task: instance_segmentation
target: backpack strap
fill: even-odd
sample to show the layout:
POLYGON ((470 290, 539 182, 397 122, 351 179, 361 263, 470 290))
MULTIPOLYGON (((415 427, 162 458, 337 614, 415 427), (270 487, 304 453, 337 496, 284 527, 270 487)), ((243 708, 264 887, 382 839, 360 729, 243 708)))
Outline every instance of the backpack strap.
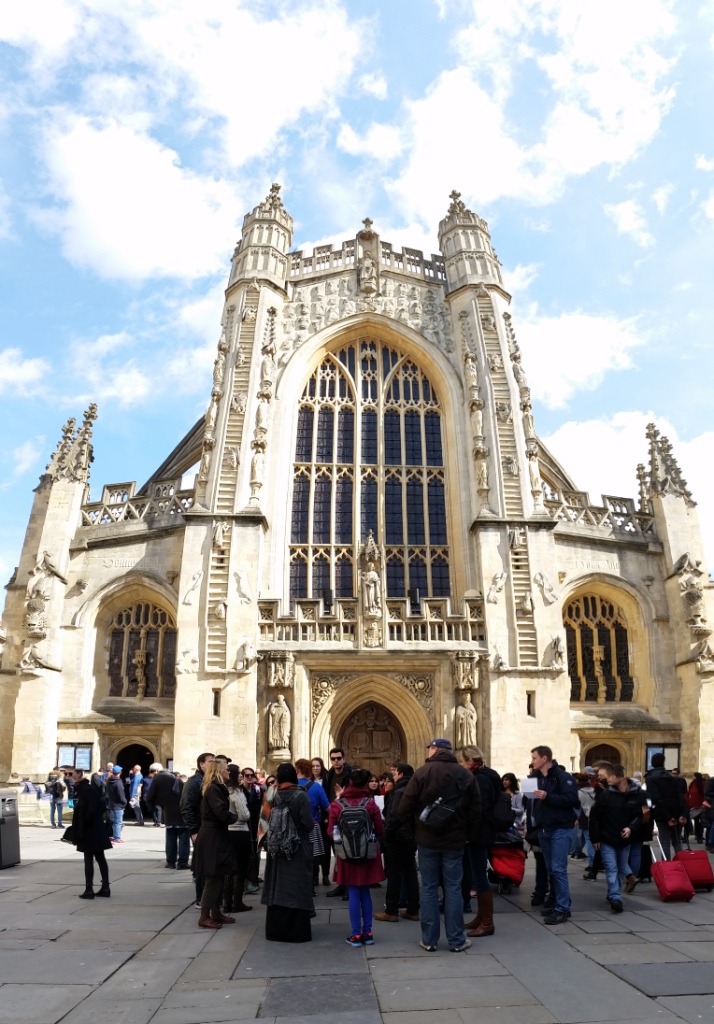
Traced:
POLYGON ((308 781, 304 788, 305 791, 308 792, 314 784, 315 780, 311 780, 309 781, 308 781))

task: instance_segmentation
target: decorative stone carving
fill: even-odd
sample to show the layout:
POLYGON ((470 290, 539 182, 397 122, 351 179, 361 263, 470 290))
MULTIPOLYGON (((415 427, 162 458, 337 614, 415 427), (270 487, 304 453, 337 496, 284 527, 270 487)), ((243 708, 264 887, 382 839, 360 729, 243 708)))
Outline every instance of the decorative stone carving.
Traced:
POLYGON ((700 569, 701 561, 695 561, 688 552, 681 556, 673 566, 672 574, 682 576, 686 573, 691 574, 696 577, 701 577, 704 571, 700 569))
POLYGON ((476 359, 474 355, 471 351, 467 350, 464 355, 464 361, 465 375, 470 394, 473 399, 478 398, 479 392, 479 388, 478 369, 476 359))
POLYGON ((487 594, 486 601, 492 604, 498 604, 498 596, 503 590, 506 584, 509 575, 504 571, 501 571, 494 574, 487 594))
POLYGON ((544 603, 548 605, 558 601, 558 595, 548 580, 547 576, 541 572, 537 572, 533 578, 533 582, 540 588, 544 603))
POLYGON ((374 563, 369 561, 366 572, 362 575, 363 605, 365 617, 369 617, 381 615, 382 610, 381 595, 381 582, 379 574, 375 570, 374 563))
POLYGON ((294 688, 295 670, 295 657, 292 652, 270 652, 264 660, 266 684, 267 688, 290 689, 294 688))
POLYGON ((506 668, 505 661, 500 653, 496 644, 493 644, 493 652, 491 658, 491 668, 495 671, 501 670, 506 668))
POLYGON ((62 671, 61 667, 48 660, 41 652, 38 645, 33 644, 28 646, 24 649, 22 657, 17 666, 21 673, 36 674, 34 670, 43 669, 51 671, 58 672, 62 671))
POLYGON ((28 590, 25 605, 25 614, 22 625, 27 629, 27 634, 30 639, 43 640, 47 635, 45 616, 45 612, 49 597, 44 588, 45 577, 43 571, 39 569, 40 575, 36 576, 32 575, 28 583, 28 590))
POLYGON ((218 403, 215 397, 211 399, 205 418, 205 432, 206 436, 214 436, 218 409, 218 403))
POLYGON ((256 659, 254 644, 250 638, 243 638, 237 649, 234 664, 234 670, 239 674, 244 674, 248 672, 256 659))
POLYGON ((506 457, 502 460, 504 471, 511 476, 515 477, 519 476, 519 467, 517 458, 513 455, 506 457))
POLYGON ((87 482, 89 478, 89 468, 93 458, 93 447, 91 443, 92 427, 97 418, 97 405, 92 402, 85 411, 82 425, 75 433, 76 419, 70 418, 64 426, 61 439, 46 469, 47 475, 52 479, 66 479, 81 482, 87 482))
POLYGON ((381 627, 376 620, 372 620, 366 628, 364 632, 364 642, 366 647, 371 648, 381 647, 383 643, 383 632, 381 627))
POLYGON ((199 659, 197 653, 188 648, 180 652, 179 658, 176 663, 176 674, 196 673, 199 665, 199 659))
POLYGON ((213 546, 214 550, 223 551, 228 548, 230 544, 231 522, 219 521, 214 525, 213 538, 213 546))
POLYGON ((518 609, 521 614, 530 614, 533 610, 533 601, 531 591, 526 591, 521 598, 518 609))
POLYGON ((704 674, 708 674, 714 672, 714 650, 708 640, 704 639, 695 646, 689 659, 687 659, 687 663, 696 663, 696 668, 699 673, 704 674))
POLYGON ((241 604, 248 604, 252 603, 253 599, 252 591, 250 585, 247 574, 244 570, 239 569, 234 572, 234 577, 239 600, 241 604))
POLYGON ((466 746, 477 746, 477 725, 478 715, 472 703, 471 693, 467 691, 463 694, 460 704, 456 706, 454 720, 455 742, 456 749, 466 746))
POLYGON ((205 484, 207 482, 211 466, 213 442, 206 440, 203 446, 201 460, 197 479, 199 483, 205 484))
POLYGON ((521 408, 523 413, 522 418, 523 428, 527 440, 535 440, 535 428, 534 419, 532 413, 530 401, 521 402, 521 408))
POLYGON ((557 635, 552 638, 550 646, 551 648, 551 661, 552 667, 559 669, 564 669, 565 665, 566 649, 565 641, 561 635, 557 635))
POLYGON ((527 379, 520 362, 520 355, 518 355, 513 357, 513 366, 512 366, 515 379, 520 388, 527 388, 527 379))
POLYGON ((535 511, 544 512, 545 510, 543 502, 543 485, 540 475, 537 451, 533 446, 527 452, 530 487, 533 499, 535 511))
POLYGON ((318 675, 311 679, 311 693, 312 717, 313 723, 323 707, 330 699, 338 688, 355 678, 352 674, 336 674, 334 675, 318 675))
POLYGON ((227 450, 225 458, 227 464, 230 469, 235 470, 239 469, 240 457, 239 449, 235 446, 230 446, 227 450))
POLYGON ((667 437, 661 435, 655 424, 648 424, 647 431, 650 453, 649 491, 651 496, 660 493, 678 495, 682 497, 688 507, 692 507, 696 504, 693 500, 687 485, 687 481, 683 478, 677 461, 674 457, 671 444, 667 437))
POLYGON ((215 395, 220 396, 223 392, 223 387, 225 372, 227 346, 223 336, 218 343, 218 350, 216 359, 214 363, 213 378, 213 391, 215 395))
POLYGON ((244 392, 238 392, 233 395, 231 399, 231 411, 236 413, 243 414, 245 411, 247 403, 247 394, 244 392))
POLYGON ((508 538, 509 548, 512 550, 517 550, 526 546, 526 533, 524 528, 520 526, 516 526, 508 529, 508 538))
POLYGON ((456 655, 452 663, 452 672, 454 685, 457 690, 470 690, 478 688, 478 656, 472 652, 464 652, 456 655))
POLYGON ((350 719, 343 733, 342 741, 353 763, 379 770, 379 766, 400 760, 402 756, 401 742, 395 722, 386 710, 369 703, 355 712, 350 719))
POLYGON ((480 441, 483 437, 483 401, 477 399, 470 402, 471 423, 474 440, 480 441))
POLYGON ((497 332, 496 320, 492 314, 485 313, 480 316, 481 325, 484 331, 491 332, 497 332))
POLYGON ((187 606, 192 606, 195 593, 199 587, 204 577, 204 570, 198 570, 192 575, 191 585, 185 594, 182 603, 187 606))
POLYGON ((67 578, 62 574, 53 561, 49 552, 44 550, 42 557, 33 570, 31 576, 36 577, 41 574, 57 578, 62 584, 66 586, 68 582, 67 578))
POLYGON ((504 423, 508 423, 512 421, 513 418, 511 402, 497 402, 495 407, 498 420, 504 423))
POLYGON ((267 712, 268 724, 268 741, 269 755, 275 759, 290 760, 291 711, 283 694, 279 693, 274 702, 269 703, 267 712))
POLYGON ((495 353, 488 356, 488 360, 491 371, 499 371, 503 369, 503 361, 500 353, 495 353))
POLYGON ((433 697, 433 676, 430 674, 408 674, 406 675, 397 675, 392 678, 407 689, 429 713, 432 711, 433 697))
POLYGON ((702 584, 694 574, 681 577, 679 586, 684 605, 686 620, 692 633, 696 636, 707 636, 712 632, 706 624, 706 618, 704 614, 704 597, 702 584))
POLYGON ((359 279, 360 291, 364 294, 374 294, 376 291, 376 266, 374 258, 370 250, 367 250, 359 266, 359 279))
POLYGON ((211 610, 213 617, 224 622, 226 616, 227 606, 227 602, 222 600, 216 603, 211 610))
POLYGON ((250 504, 257 504, 259 500, 259 492, 263 485, 264 473, 264 455, 266 448, 266 443, 263 439, 254 438, 251 443, 251 447, 254 452, 251 462, 250 490, 250 504))

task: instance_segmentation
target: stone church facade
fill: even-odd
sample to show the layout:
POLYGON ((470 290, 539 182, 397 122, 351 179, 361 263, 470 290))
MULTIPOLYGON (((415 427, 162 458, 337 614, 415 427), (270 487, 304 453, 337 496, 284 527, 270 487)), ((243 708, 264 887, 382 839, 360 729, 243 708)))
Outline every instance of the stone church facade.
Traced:
POLYGON ((714 769, 714 658, 707 609, 711 597, 695 507, 666 438, 648 428, 649 464, 638 466, 638 499, 606 495, 594 505, 538 439, 516 330, 487 226, 455 193, 439 229, 440 255, 391 248, 369 222, 340 248, 320 246, 311 254, 291 251, 293 224, 276 187, 247 217, 231 265, 207 412, 140 489, 128 481, 103 487, 100 502, 87 500, 95 406, 67 426, 38 487, 18 568, 8 585, 2 630, 0 771, 42 776, 58 762, 90 766, 144 756, 188 771, 199 751, 229 752, 240 765, 327 754, 333 744, 345 745, 349 759, 378 771, 397 757, 419 765, 434 734, 481 745, 495 768, 524 773, 532 745, 548 742, 561 762, 577 769, 605 752, 635 771, 659 748, 685 771, 714 769))

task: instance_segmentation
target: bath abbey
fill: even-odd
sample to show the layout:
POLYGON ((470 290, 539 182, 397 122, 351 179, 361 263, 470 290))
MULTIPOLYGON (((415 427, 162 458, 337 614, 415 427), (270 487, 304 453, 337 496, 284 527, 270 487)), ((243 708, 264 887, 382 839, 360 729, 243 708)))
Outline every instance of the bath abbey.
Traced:
POLYGON ((564 767, 579 769, 601 756, 644 772, 654 752, 664 752, 668 767, 714 772, 714 611, 695 504, 668 441, 653 423, 642 440, 642 464, 633 468, 633 497, 587 495, 539 439, 518 331, 486 223, 454 191, 438 232, 439 254, 391 247, 368 218, 342 245, 295 251, 292 220, 276 186, 247 216, 230 267, 206 412, 169 454, 157 452, 157 469, 146 482, 110 482, 88 494, 96 406, 68 421, 38 485, 17 569, 8 584, 0 634, 0 773, 42 777, 56 764, 94 769, 109 760, 125 765, 160 761, 186 773, 200 751, 227 752, 239 763, 274 767, 291 758, 327 755, 333 744, 344 747, 348 761, 380 772, 397 758, 420 765, 429 739, 445 735, 456 745, 479 743, 494 768, 524 774, 533 745, 549 744, 564 767))

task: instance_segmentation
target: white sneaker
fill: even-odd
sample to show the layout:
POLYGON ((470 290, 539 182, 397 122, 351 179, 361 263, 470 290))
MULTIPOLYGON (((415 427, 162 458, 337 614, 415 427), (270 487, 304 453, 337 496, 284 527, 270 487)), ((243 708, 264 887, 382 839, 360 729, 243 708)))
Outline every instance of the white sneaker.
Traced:
POLYGON ((464 952, 471 947, 471 941, 468 939, 466 939, 463 944, 462 944, 457 947, 450 947, 450 951, 456 953, 460 952, 464 952))

